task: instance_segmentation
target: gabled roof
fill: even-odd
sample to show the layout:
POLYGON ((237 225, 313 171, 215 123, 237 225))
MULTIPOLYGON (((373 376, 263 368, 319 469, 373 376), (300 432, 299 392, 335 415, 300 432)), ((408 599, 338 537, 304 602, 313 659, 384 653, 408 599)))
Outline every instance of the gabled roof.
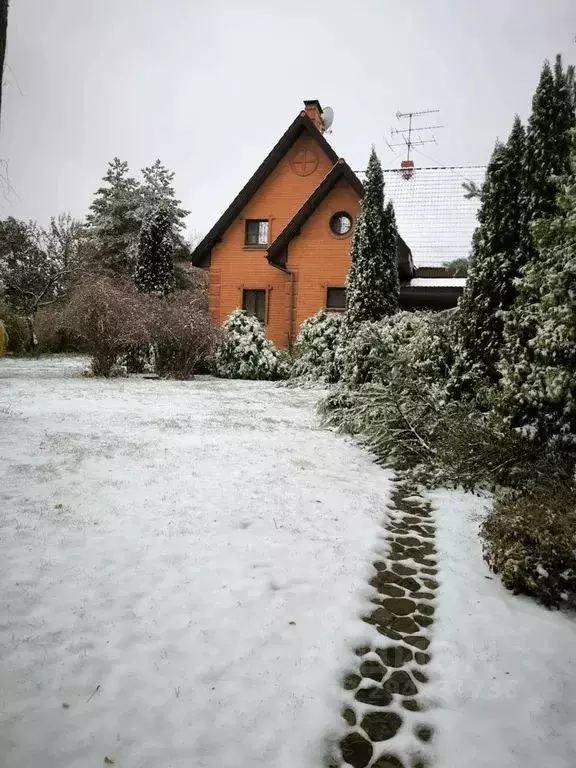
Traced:
POLYGON ((209 265, 211 251, 215 244, 220 241, 225 232, 260 187, 265 181, 297 139, 306 131, 315 140, 334 165, 338 160, 338 156, 305 112, 301 112, 292 123, 247 183, 192 253, 192 263, 196 266, 205 267, 209 265))
POLYGON ((362 183, 346 162, 341 157, 294 216, 279 234, 268 249, 267 256, 270 263, 276 266, 285 267, 287 259, 287 247, 292 238, 300 234, 302 227, 335 186, 342 179, 346 179, 359 197, 363 197, 363 187, 362 183))

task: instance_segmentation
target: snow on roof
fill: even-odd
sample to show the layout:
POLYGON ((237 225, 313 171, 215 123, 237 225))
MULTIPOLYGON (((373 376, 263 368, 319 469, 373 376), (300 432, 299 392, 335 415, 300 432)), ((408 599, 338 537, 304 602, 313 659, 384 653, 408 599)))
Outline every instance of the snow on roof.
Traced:
POLYGON ((477 224, 476 216, 479 206, 479 199, 466 199, 462 183, 470 179, 480 186, 484 182, 485 166, 463 167, 415 167, 411 178, 405 179, 399 169, 384 169, 385 197, 393 199, 399 233, 411 249, 415 266, 440 265, 458 258, 466 258, 469 254, 472 236, 477 224))
POLYGON ((445 287, 464 288, 466 284, 466 278, 413 278, 409 284, 412 287, 445 287))

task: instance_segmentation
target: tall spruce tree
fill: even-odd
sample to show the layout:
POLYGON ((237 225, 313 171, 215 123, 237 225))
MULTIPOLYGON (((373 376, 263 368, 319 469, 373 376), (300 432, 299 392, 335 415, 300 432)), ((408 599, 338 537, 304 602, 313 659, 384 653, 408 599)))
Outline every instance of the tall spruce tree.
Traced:
POLYGON ((142 226, 139 243, 138 256, 134 279, 138 290, 142 292, 155 294, 163 296, 173 291, 175 282, 173 256, 172 225, 170 212, 166 207, 161 206, 149 215, 142 226))
POLYGON ((479 225, 474 235, 466 287, 459 305, 458 318, 458 352, 448 389, 453 395, 472 393, 481 381, 497 379, 497 362, 502 344, 503 324, 502 312, 510 308, 513 303, 516 291, 516 282, 525 260, 525 254, 521 248, 521 173, 524 161, 525 131, 517 115, 506 145, 497 143, 490 160, 481 194, 481 205, 478 215, 479 225))
POLYGON ((509 416, 514 426, 523 428, 528 436, 545 442, 558 443, 576 450, 576 144, 575 136, 572 157, 572 172, 556 201, 557 215, 536 221, 533 231, 537 257, 528 265, 513 309, 506 314, 504 329, 505 346, 501 364, 504 413, 509 416))
POLYGON ((531 230, 532 225, 537 219, 555 214, 558 210, 556 202, 559 182, 570 170, 571 130, 576 127, 574 80, 574 68, 570 66, 564 71, 560 54, 558 54, 553 71, 548 61, 544 63, 539 82, 533 98, 532 109, 527 128, 526 147, 522 172, 522 215, 523 245, 529 257, 536 256, 531 230))
POLYGON ((397 259, 397 232, 393 207, 391 201, 384 207, 384 182, 381 164, 373 147, 371 152, 364 184, 364 193, 361 212, 358 217, 351 247, 351 265, 347 280, 347 304, 344 325, 345 336, 351 333, 363 322, 379 320, 398 311, 399 303, 399 283, 397 259))
POLYGON ((184 219, 191 213, 180 206, 181 201, 176 199, 173 181, 175 173, 167 169, 158 158, 152 165, 142 169, 142 174, 144 181, 142 188, 142 196, 144 208, 143 217, 160 206, 165 208, 169 217, 174 237, 184 228, 184 219))
POLYGON ((141 212, 143 203, 141 185, 129 173, 128 164, 116 157, 109 164, 108 170, 103 178, 104 184, 96 192, 87 216, 88 232, 93 238, 97 247, 95 269, 114 274, 131 275, 133 271, 136 255, 138 237, 142 224, 142 216, 141 212))

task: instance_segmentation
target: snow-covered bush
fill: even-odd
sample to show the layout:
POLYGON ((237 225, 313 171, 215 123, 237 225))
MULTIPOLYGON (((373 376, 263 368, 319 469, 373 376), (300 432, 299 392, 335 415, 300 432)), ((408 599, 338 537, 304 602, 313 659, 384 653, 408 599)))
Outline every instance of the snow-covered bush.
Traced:
POLYGON ((423 378, 411 377, 400 368, 394 368, 385 383, 365 385, 355 390, 337 388, 320 404, 320 411, 326 424, 354 435, 373 452, 379 463, 389 464, 400 470, 410 472, 413 478, 430 486, 444 484, 461 485, 468 489, 480 487, 493 489, 502 486, 523 489, 550 481, 565 482, 571 475, 571 464, 563 454, 542 451, 507 424, 494 409, 481 413, 473 401, 446 401, 442 383, 431 383, 423 378))
POLYGON ((263 327, 257 318, 238 308, 228 318, 224 324, 222 338, 215 354, 214 365, 215 371, 218 376, 226 378, 276 380, 286 378, 289 372, 289 366, 285 357, 266 337, 263 327))
POLYGON ((297 338, 296 358, 291 371, 291 377, 304 381, 330 384, 338 381, 338 372, 336 364, 336 352, 339 342, 342 323, 342 315, 335 313, 331 313, 321 310, 303 322, 297 338))
POLYGON ((423 379, 428 382, 440 382, 447 378, 453 359, 454 339, 454 312, 409 312, 403 311, 376 323, 363 323, 355 335, 349 339, 342 353, 342 380, 349 387, 356 388, 368 383, 384 385, 398 369, 412 378, 423 379))
POLYGON ((501 576, 504 585, 515 593, 524 593, 534 596, 547 606, 558 606, 568 601, 573 603, 576 598, 576 490, 569 486, 542 488, 516 496, 507 496, 496 501, 492 511, 482 526, 484 558, 492 570, 501 576))

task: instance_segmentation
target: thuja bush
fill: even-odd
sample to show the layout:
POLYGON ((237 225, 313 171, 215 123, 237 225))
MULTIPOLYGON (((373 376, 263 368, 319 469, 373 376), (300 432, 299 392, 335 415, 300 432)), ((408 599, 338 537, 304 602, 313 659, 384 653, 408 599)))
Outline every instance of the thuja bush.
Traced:
POLYGON ((338 370, 336 360, 336 355, 341 333, 342 315, 321 310, 303 322, 298 335, 294 363, 291 370, 291 378, 297 379, 299 383, 313 383, 328 384, 335 383, 338 379, 338 370))
POLYGON ((531 595, 548 607, 569 603, 574 604, 576 597, 576 490, 573 485, 567 484, 554 487, 549 486, 529 491, 519 495, 507 495, 497 500, 481 529, 484 557, 491 569, 500 576, 504 585, 513 592, 531 595))
POLYGON ((224 378, 276 380, 287 378, 289 371, 289 365, 285 355, 281 352, 267 339, 262 325, 257 318, 238 308, 228 317, 223 326, 221 339, 214 357, 214 370, 217 375, 224 378))

